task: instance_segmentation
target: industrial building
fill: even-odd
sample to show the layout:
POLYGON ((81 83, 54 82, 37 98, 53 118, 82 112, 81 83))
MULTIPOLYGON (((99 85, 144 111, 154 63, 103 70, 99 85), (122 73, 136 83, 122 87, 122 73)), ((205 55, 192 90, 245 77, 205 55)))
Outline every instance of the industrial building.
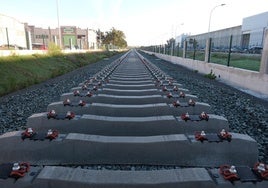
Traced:
POLYGON ((236 48, 243 49, 248 49, 254 47, 258 47, 262 48, 264 39, 265 32, 268 28, 268 12, 266 12, 255 15, 244 18, 241 25, 220 30, 210 32, 196 35, 187 36, 183 35, 183 37, 180 36, 176 37, 176 44, 179 44, 180 47, 182 47, 184 40, 190 41, 191 39, 195 39, 198 44, 198 48, 202 49, 205 48, 207 39, 210 38, 212 39, 212 48, 216 49, 223 50, 229 47, 230 42, 230 38, 232 35, 232 46, 236 48))
POLYGON ((15 49, 27 49, 26 34, 25 30, 24 23, 23 23, 12 17, 1 14, 0 15, 0 49, 7 49, 10 47, 14 48, 15 49))
POLYGON ((16 19, 6 15, 0 14, 0 49, 46 49, 49 43, 53 42, 56 44, 61 44, 62 49, 96 49, 98 45, 97 44, 97 35, 95 31, 91 29, 82 29, 75 26, 61 26, 59 31, 58 27, 54 29, 48 28, 44 28, 36 27, 32 25, 28 25, 27 23, 23 23, 16 19), (59 36, 61 36, 61 40, 59 40, 59 36))
POLYGON ((246 46, 250 47, 255 46, 263 46, 265 31, 267 28, 268 30, 268 12, 265 12, 263 13, 252 16, 244 18, 243 21, 241 30, 243 38, 242 43, 243 41, 242 46, 246 46))
POLYGON ((50 42, 52 42, 56 44, 61 44, 62 49, 96 49, 97 47, 97 35, 95 31, 91 29, 82 29, 75 26, 61 26, 59 31, 59 29, 58 28, 54 29, 48 28, 46 29, 33 26, 26 26, 27 31, 30 33, 31 39, 30 39, 33 46, 38 46, 47 47, 50 42), (59 40, 59 33, 60 31, 61 40, 59 40))

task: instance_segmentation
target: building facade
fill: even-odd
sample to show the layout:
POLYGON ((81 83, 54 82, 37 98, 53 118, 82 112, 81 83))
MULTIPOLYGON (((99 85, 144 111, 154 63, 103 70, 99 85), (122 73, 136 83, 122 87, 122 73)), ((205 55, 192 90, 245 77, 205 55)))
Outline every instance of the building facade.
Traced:
POLYGON ((59 40, 59 29, 57 28, 53 29, 49 28, 46 29, 33 26, 28 26, 28 33, 29 31, 31 37, 31 41, 33 45, 42 45, 47 47, 50 42, 57 44, 61 43, 62 50, 63 49, 96 49, 97 47, 97 36, 95 31, 90 29, 82 29, 75 26, 61 26, 60 28, 60 32, 61 40, 59 40))
POLYGON ((87 30, 88 44, 88 48, 91 49, 96 49, 98 48, 97 43, 97 35, 96 31, 92 30, 93 29, 89 29, 87 30))
POLYGON ((14 18, 1 14, 0 15, 0 45, 1 49, 6 49, 10 47, 10 48, 19 49, 27 49, 26 34, 24 24, 14 18))
POLYGON ((219 49, 225 49, 229 47, 230 42, 230 38, 232 35, 232 46, 241 46, 241 39, 242 35, 241 30, 241 26, 237 26, 233 27, 224 29, 201 34, 197 35, 188 36, 186 39, 187 39, 187 41, 193 40, 197 41, 198 48, 203 49, 205 48, 207 39, 210 38, 212 39, 212 48, 219 49))
POLYGON ((242 25, 237 26, 220 30, 210 32, 196 35, 187 36, 185 40, 189 41, 193 40, 197 41, 198 48, 202 49, 205 48, 207 39, 211 38, 212 42, 212 48, 216 50, 225 50, 229 48, 230 44, 231 37, 232 35, 232 47, 243 50, 244 49, 248 49, 255 46, 262 48, 263 46, 265 32, 268 28, 268 11, 260 14, 247 17, 243 19, 242 25))
POLYGON ((241 45, 250 47, 257 46, 263 47, 263 46, 265 31, 268 27, 268 12, 263 12, 265 13, 258 14, 253 16, 247 17, 243 19, 242 27, 241 31, 242 29, 243 40, 242 38, 243 44, 241 45))

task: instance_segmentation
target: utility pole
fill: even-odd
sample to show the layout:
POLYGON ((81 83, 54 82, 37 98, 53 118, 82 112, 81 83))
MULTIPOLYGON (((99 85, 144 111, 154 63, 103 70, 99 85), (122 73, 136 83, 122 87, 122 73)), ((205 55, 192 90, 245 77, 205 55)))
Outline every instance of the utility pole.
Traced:
POLYGON ((210 32, 211 19, 213 11, 218 7, 227 5, 225 4, 219 4, 221 5, 217 5, 211 9, 210 14, 209 20, 208 33, 210 32))
POLYGON ((8 28, 6 26, 6 34, 7 40, 8 50, 10 48, 9 39, 8 28))
POLYGON ((59 44, 59 47, 62 48, 61 36, 61 32, 59 18, 59 4, 58 0, 56 0, 57 6, 57 14, 58 28, 59 44))

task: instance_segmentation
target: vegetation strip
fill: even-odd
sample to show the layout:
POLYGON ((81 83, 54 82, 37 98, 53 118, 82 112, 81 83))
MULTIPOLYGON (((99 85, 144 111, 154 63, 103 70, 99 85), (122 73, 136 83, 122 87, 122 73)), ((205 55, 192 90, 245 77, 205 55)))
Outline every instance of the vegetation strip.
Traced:
POLYGON ((59 76, 76 69, 101 60, 113 56, 119 52, 113 52, 105 51, 103 52, 74 53, 72 54, 63 54, 59 53, 55 54, 41 55, 35 54, 27 56, 18 56, 0 57, 0 96, 28 87, 32 85, 37 84, 49 79, 59 76))

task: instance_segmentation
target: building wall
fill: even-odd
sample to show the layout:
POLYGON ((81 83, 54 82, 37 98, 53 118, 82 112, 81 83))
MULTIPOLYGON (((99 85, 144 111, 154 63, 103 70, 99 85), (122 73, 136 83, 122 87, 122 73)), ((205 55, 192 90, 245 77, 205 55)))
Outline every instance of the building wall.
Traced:
POLYGON ((252 16, 244 18, 243 21, 241 30, 243 35, 249 35, 249 38, 247 42, 248 47, 257 46, 263 46, 263 42, 265 30, 268 28, 268 12, 266 12, 252 16))
MULTIPOLYGON (((96 38, 97 36, 95 31, 90 29, 84 29, 78 28, 74 26, 62 26, 60 30, 61 34, 62 48, 65 49, 70 49, 70 44, 72 49, 97 49, 97 40, 96 38)), ((43 44, 47 47, 50 42, 55 42, 53 43, 59 44, 59 32, 58 28, 53 29, 51 28, 41 28, 33 26, 27 26, 29 33, 30 31, 32 44, 43 44)))
POLYGON ((25 29, 24 24, 17 20, 11 17, 4 15, 0 14, 0 46, 5 45, 7 45, 9 40, 9 44, 18 47, 23 48, 27 48, 26 37, 25 29))
POLYGON ((87 38, 87 29, 85 29, 77 28, 77 47, 80 49, 87 49, 88 42, 86 41, 88 41, 87 38))
POLYGON ((199 48, 203 48, 206 46, 206 42, 208 38, 212 38, 212 47, 219 48, 228 48, 229 46, 230 41, 230 37, 232 34, 233 38, 232 46, 241 46, 242 35, 241 30, 241 26, 236 26, 234 27, 228 28, 211 32, 209 33, 205 33, 197 35, 188 36, 186 39, 187 40, 194 39, 198 42, 198 46, 199 48))
POLYGON ((228 48, 231 34, 233 37, 232 42, 232 46, 234 47, 249 48, 253 46, 259 46, 263 47, 264 34, 265 32, 268 28, 268 12, 263 13, 244 18, 241 26, 237 26, 220 30, 214 31, 209 33, 205 33, 196 35, 189 36, 186 38, 187 40, 191 39, 195 39, 197 41, 200 48, 204 48, 206 44, 206 40, 209 38, 212 38, 212 47, 217 48, 228 48))
POLYGON ((183 47, 183 42, 187 37, 187 35, 186 34, 182 34, 176 37, 175 38, 175 47, 178 46, 179 47, 183 47))
POLYGON ((57 44, 61 43, 59 41, 59 29, 58 28, 52 29, 50 27, 50 42, 52 42, 56 44, 57 44))
POLYGON ((37 27, 33 27, 32 25, 31 29, 31 33, 32 43, 37 43, 42 44, 47 46, 49 44, 50 40, 50 36, 49 29, 45 29, 37 27))
POLYGON ((91 49, 97 49, 97 35, 95 31, 90 29, 88 29, 88 37, 87 35, 88 39, 88 48, 91 49))

